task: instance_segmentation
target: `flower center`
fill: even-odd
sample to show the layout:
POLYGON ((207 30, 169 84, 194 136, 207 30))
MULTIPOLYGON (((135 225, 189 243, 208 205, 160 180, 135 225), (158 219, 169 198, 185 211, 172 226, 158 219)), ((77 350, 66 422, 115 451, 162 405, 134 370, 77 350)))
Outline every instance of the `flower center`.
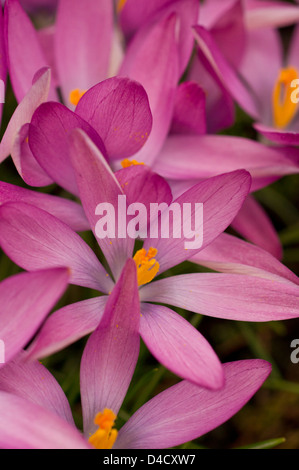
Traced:
POLYGON ((153 258, 157 255, 158 251, 157 249, 151 247, 148 252, 143 248, 137 251, 133 259, 135 261, 137 269, 137 280, 139 286, 149 283, 155 277, 159 270, 159 263, 153 258))
POLYGON ((95 418, 94 423, 99 426, 98 430, 88 438, 91 445, 97 449, 111 449, 115 442, 118 434, 117 430, 113 427, 116 417, 112 410, 105 408, 103 411, 98 413, 95 418))
POLYGON ((142 162, 138 162, 137 160, 133 159, 134 160, 125 159, 121 161, 121 164, 123 168, 126 168, 137 165, 144 165, 144 163, 142 162))
POLYGON ((77 106, 78 103, 81 98, 86 92, 86 91, 87 90, 83 91, 79 89, 74 89, 73 91, 72 89, 69 95, 69 100, 72 105, 77 106))
POLYGON ((280 128, 285 128, 291 122, 297 111, 296 104, 292 102, 291 97, 293 90, 291 86, 292 81, 299 78, 298 71, 292 67, 288 67, 290 68, 281 69, 277 80, 274 87, 272 96, 273 114, 273 119, 275 127, 280 128))

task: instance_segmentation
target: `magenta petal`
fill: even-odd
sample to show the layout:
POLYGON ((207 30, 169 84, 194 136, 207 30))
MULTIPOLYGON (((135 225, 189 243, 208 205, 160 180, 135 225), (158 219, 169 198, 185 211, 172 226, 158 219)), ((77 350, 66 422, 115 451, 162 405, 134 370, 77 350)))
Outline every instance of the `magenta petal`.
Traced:
POLYGON ((52 179, 48 176, 40 166, 37 161, 34 157, 29 147, 28 140, 29 124, 25 124, 20 130, 16 136, 13 146, 11 150, 11 155, 16 167, 16 168, 20 175, 27 184, 31 186, 37 186, 37 187, 49 185, 53 183, 52 179))
MULTIPOLYGON (((22 101, 25 96, 31 87, 35 73, 40 69, 48 65, 39 44, 37 34, 30 20, 21 7, 18 0, 6 0, 4 13, 5 21, 5 36, 7 53, 8 67, 11 81, 18 102, 22 101)), ((52 86, 50 94, 51 99, 56 99, 56 93, 52 86)))
POLYGON ((168 448, 179 445, 197 438, 217 427, 229 419, 240 410, 261 386, 271 371, 271 365, 265 361, 259 360, 245 360, 224 364, 225 380, 225 387, 218 391, 210 391, 197 386, 187 381, 183 381, 171 387, 158 395, 141 407, 129 420, 120 431, 114 448, 125 449, 143 449, 168 448))
POLYGON ((72 426, 66 421, 46 409, 20 397, 6 392, 0 392, 0 411, 1 415, 0 428, 0 447, 6 449, 86 449, 90 448, 88 443, 74 426, 72 426))
POLYGON ((219 174, 244 168, 252 175, 252 182, 251 191, 258 190, 286 174, 295 174, 299 172, 299 165, 290 153, 289 149, 268 147, 246 138, 226 136, 194 136, 172 135, 167 139, 158 159, 157 159, 152 169, 167 179, 180 180, 184 179, 191 180, 206 178, 219 174))
POLYGON ((135 240, 128 237, 126 233, 124 237, 118 237, 118 224, 112 216, 115 227, 115 231, 114 236, 102 238, 98 236, 96 227, 100 218, 97 211, 98 205, 103 203, 112 205, 115 215, 116 220, 118 220, 118 197, 124 194, 115 176, 100 152, 84 132, 80 130, 74 130, 70 138, 70 152, 74 167, 81 200, 91 228, 96 236, 100 246, 111 269, 117 279, 128 257, 132 255, 135 240))
POLYGON ((171 131, 176 134, 197 134, 201 135, 206 133, 206 95, 203 89, 195 82, 184 82, 177 88, 175 101, 175 105, 171 131))
POLYGON ((197 273, 174 276, 153 282, 140 289, 141 301, 157 302, 175 306, 213 317, 243 321, 273 321, 299 317, 299 285, 292 282, 254 277, 249 275, 233 274, 197 273))
POLYGON ((68 305, 53 313, 44 323, 36 338, 30 346, 28 350, 30 358, 39 359, 55 353, 94 331, 100 323, 107 300, 106 296, 96 298, 88 299, 74 304, 68 305))
POLYGON ((157 359, 162 364, 177 375, 192 382, 207 388, 214 389, 218 389, 222 387, 224 383, 223 370, 220 362, 218 358, 210 345, 202 335, 187 321, 179 315, 166 307, 143 303, 141 307, 140 332, 142 338, 150 351, 157 359))
POLYGON ((107 302, 101 323, 89 339, 83 353, 81 364, 81 399, 82 403, 85 433, 94 432, 95 427, 93 421, 97 413, 103 411, 105 407, 113 410, 117 414, 128 389, 137 362, 139 351, 139 332, 140 310, 136 272, 136 266, 134 260, 128 260, 123 270, 120 278, 113 290, 107 302))
POLYGON ((255 245, 254 245, 229 234, 223 233, 212 243, 206 248, 194 256, 190 261, 207 267, 215 271, 234 274, 243 274, 281 281, 287 280, 299 285, 299 278, 291 271, 268 252, 255 245))
POLYGON ((80 237, 61 221, 43 210, 25 203, 6 203, 0 207, 0 245, 10 258, 24 269, 31 271, 48 268, 66 266, 71 269, 71 283, 107 292, 111 289, 111 280, 91 249, 80 237))
POLYGON ((299 8, 286 2, 257 0, 246 0, 245 5, 246 5, 245 16, 246 22, 248 29, 278 28, 296 23, 299 19, 299 8))
POLYGON ((71 131, 76 128, 80 128, 85 131, 100 149, 103 154, 106 155, 105 149, 102 140, 92 127, 85 121, 77 115, 61 104, 52 102, 45 103, 37 109, 33 115, 29 131, 29 146, 34 156, 41 166, 52 179, 60 185, 72 193, 77 194, 78 190, 74 173, 69 156, 69 149, 68 136, 71 131))
POLYGON ((34 191, 0 181, 0 205, 10 202, 24 202, 40 208, 56 217, 69 226, 75 231, 82 231, 89 230, 89 224, 86 218, 82 207, 78 204, 70 200, 55 196, 34 191))
POLYGON ((48 314, 66 288, 69 278, 69 274, 67 268, 63 268, 29 273, 22 273, 6 279, 0 283, 0 297, 1 301, 0 324, 0 336, 5 346, 5 361, 7 362, 21 350, 32 337, 44 319, 48 314))
POLYGON ((76 108, 76 113, 91 125, 98 133, 101 137, 105 145, 109 158, 114 159, 123 159, 132 155, 139 151, 143 146, 147 140, 152 128, 152 118, 147 95, 143 87, 139 84, 126 78, 113 77, 98 84, 85 93, 79 102, 76 108))
POLYGON ((251 195, 247 197, 243 206, 232 223, 232 227, 243 236, 243 237, 259 246, 270 253, 278 259, 282 259, 282 248, 280 240, 271 220, 268 215, 259 203, 251 195))
POLYGON ((49 90, 51 74, 49 69, 42 69, 42 73, 38 80, 34 83, 24 98, 17 107, 6 129, 0 145, 0 162, 10 155, 13 145, 18 133, 24 124, 29 123, 34 112, 39 105, 47 99, 49 90))
POLYGON ((201 51, 206 58, 216 74, 233 97, 244 110, 254 118, 259 118, 259 111, 256 103, 251 95, 237 75, 232 67, 231 67, 222 54, 214 41, 210 33, 201 26, 195 26, 194 28, 196 40, 201 51))
POLYGON ((120 70, 120 75, 127 76, 141 83, 147 92, 153 117, 153 127, 148 140, 144 146, 135 156, 137 160, 150 164, 158 154, 170 128, 174 106, 175 92, 179 78, 178 63, 178 54, 176 38, 177 16, 172 13, 169 17, 153 25, 146 26, 137 33, 130 44, 123 63, 120 70))
POLYGON ((28 355, 23 351, 0 369, 0 390, 23 398, 42 407, 59 416, 71 424, 74 425, 71 409, 67 399, 63 391, 58 383, 49 371, 38 361, 28 362, 28 355))
POLYGON ((58 10, 56 19, 55 48, 59 81, 61 85, 64 101, 67 106, 70 106, 69 94, 72 90, 77 89, 84 91, 107 77, 111 49, 113 17, 113 1, 75 0, 65 0, 59 2, 58 10))
POLYGON ((299 146, 299 133, 292 131, 284 131, 266 126, 260 123, 256 123, 254 126, 256 130, 269 140, 278 144, 284 145, 288 145, 299 146))
MULTIPOLYGON (((5 46, 4 33, 4 22, 2 10, 1 8, 0 15, 0 81, 0 123, 1 121, 3 106, 3 104, 5 100, 5 89, 7 77, 7 63, 5 46)), ((0 160, 1 162, 1 158, 0 156, 0 160)))
MULTIPOLYGON (((175 200, 181 206, 181 216, 173 220, 170 216, 169 231, 169 238, 147 238, 143 247, 147 249, 154 247, 159 251, 155 257, 160 265, 160 273, 172 267, 191 257, 210 243, 222 233, 232 221, 240 209, 249 191, 251 183, 250 175, 245 170, 239 170, 234 172, 220 175, 198 183, 175 200), (187 250, 185 244, 189 236, 189 241, 196 241, 193 235, 182 228, 184 211, 183 212, 184 203, 191 203, 191 211, 192 221, 195 217, 195 203, 199 203, 203 204, 203 220, 198 228, 202 227, 203 238, 201 246, 188 249, 187 250)), ((152 225, 151 230, 160 225, 160 216, 152 225)))

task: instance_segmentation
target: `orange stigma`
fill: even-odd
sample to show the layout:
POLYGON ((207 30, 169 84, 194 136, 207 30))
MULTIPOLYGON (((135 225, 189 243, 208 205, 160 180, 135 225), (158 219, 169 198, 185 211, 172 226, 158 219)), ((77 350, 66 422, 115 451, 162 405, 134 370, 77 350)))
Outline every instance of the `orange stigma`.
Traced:
POLYGON ((113 428, 116 417, 112 410, 105 408, 103 411, 98 413, 95 418, 94 423, 100 427, 89 437, 89 441, 91 445, 97 449, 111 449, 115 442, 118 434, 117 429, 113 428))
POLYGON ((150 247, 147 253, 144 248, 137 251, 133 259, 135 261, 137 269, 137 280, 139 286, 149 283, 155 277, 159 270, 159 263, 153 258, 157 255, 158 251, 157 249, 150 247))
POLYGON ((293 90, 291 86, 292 81, 299 78, 298 71, 292 67, 288 67, 290 68, 281 69, 273 90, 272 99, 273 113, 273 117, 274 127, 283 129, 287 127, 294 117, 296 113, 297 109, 297 104, 292 101, 291 97, 293 90))
POLYGON ((86 90, 84 91, 82 91, 78 89, 75 89, 70 91, 69 98, 70 103, 74 105, 75 106, 77 106, 78 103, 81 98, 86 92, 86 90))
POLYGON ((125 159, 121 161, 121 164, 123 168, 126 168, 137 165, 144 165, 144 163, 142 162, 137 162, 139 161, 132 159, 134 160, 125 159))
POLYGON ((124 7, 127 1, 128 0, 119 0, 117 6, 117 13, 120 13, 124 7))

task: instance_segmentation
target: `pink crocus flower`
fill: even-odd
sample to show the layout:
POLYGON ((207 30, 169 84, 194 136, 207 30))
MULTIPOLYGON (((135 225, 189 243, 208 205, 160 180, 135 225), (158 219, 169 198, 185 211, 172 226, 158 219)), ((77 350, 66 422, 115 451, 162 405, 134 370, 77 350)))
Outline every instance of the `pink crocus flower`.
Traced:
MULTIPOLYGON (((268 321, 281 318, 292 318, 298 316, 298 286, 293 282, 286 283, 276 279, 275 288, 272 279, 258 279, 253 276, 205 274, 187 274, 150 282, 158 270, 139 279, 139 291, 141 306, 140 334, 150 350, 160 362, 180 376, 194 382, 213 388, 220 387, 223 378, 218 360, 207 343, 196 330, 169 308, 151 303, 159 302, 178 306, 209 315, 240 320, 268 321), (223 296, 218 297, 220 285, 223 285, 223 296)), ((67 225, 40 209, 23 203, 6 203, 0 209, 1 245, 12 260, 29 270, 62 265, 71 267, 73 283, 96 289, 106 294, 111 291, 113 283, 90 249, 67 225), (26 252, 21 248, 26 238, 26 252)), ((97 220, 94 208, 101 202, 109 202, 116 207, 118 196, 124 194, 122 187, 126 188, 126 194, 130 203, 137 200, 146 204, 150 202, 149 195, 156 194, 156 201, 165 201, 169 194, 167 187, 157 175, 150 176, 150 170, 141 165, 124 169, 115 176, 96 147, 82 131, 77 130, 72 134, 71 153, 79 194, 90 226, 94 231, 97 220), (141 194, 147 180, 145 193, 141 194)), ((217 238, 238 211, 248 192, 250 179, 245 171, 237 171, 200 182, 180 197, 177 202, 200 201, 204 203, 204 248, 217 238)), ((63 307, 49 318, 31 348, 31 357, 42 357, 60 349, 94 330, 102 319, 106 296, 63 307)), ((196 254, 196 250, 184 250, 184 240, 170 239, 146 239, 144 245, 145 253, 154 248, 157 252, 148 265, 154 262, 160 273, 196 254)), ((117 279, 127 259, 133 257, 133 239, 98 240, 115 279, 117 279)))
POLYGON ((139 349, 139 327, 140 317, 135 262, 128 260, 118 281, 108 299, 100 326, 90 336, 83 353, 80 370, 80 383, 84 430, 84 436, 75 427, 67 399, 59 385, 46 368, 36 361, 30 362, 26 354, 22 353, 0 370, 0 447, 5 448, 53 448, 144 449, 172 447, 197 438, 223 423, 236 413, 253 395, 260 387, 270 373, 271 367, 266 361, 256 360, 241 361, 224 364, 225 384, 220 391, 208 391, 185 380, 171 387, 158 395, 141 407, 118 432, 114 423, 130 383, 137 362, 139 349))
POLYGON ((21 273, 3 280, 0 284, 1 312, 0 313, 0 332, 1 346, 3 345, 4 359, 0 361, 0 369, 7 362, 14 358, 19 352, 32 338, 50 311, 64 291, 67 285, 69 274, 67 268, 56 268, 52 269, 39 271, 28 273, 21 273))

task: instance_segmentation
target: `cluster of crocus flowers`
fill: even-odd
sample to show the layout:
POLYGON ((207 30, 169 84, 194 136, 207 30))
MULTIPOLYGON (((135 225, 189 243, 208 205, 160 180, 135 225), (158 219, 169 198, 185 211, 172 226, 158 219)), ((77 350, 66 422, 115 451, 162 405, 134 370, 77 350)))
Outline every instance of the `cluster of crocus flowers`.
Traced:
POLYGON ((298 173, 299 163, 296 135, 297 106, 290 102, 290 83, 299 76, 296 60, 297 29, 294 36, 288 61, 284 65, 281 55, 268 51, 272 37, 279 51, 276 27, 299 20, 299 7, 263 2, 233 2, 208 0, 200 7, 198 0, 155 1, 129 0, 119 2, 86 0, 31 1, 7 0, 0 14, 0 77, 5 84, 7 71, 17 103, 0 144, 0 163, 11 156, 18 174, 31 189, 0 181, 0 245, 4 253, 25 272, 0 283, 0 337, 6 345, 6 363, 0 365, 0 447, 117 449, 173 447, 200 437, 232 417, 262 385, 270 371, 270 364, 257 358, 224 364, 201 333, 170 306, 221 319, 261 322, 298 318, 299 278, 281 263, 281 246, 271 222, 251 194, 286 175, 298 173), (140 337, 156 360, 183 380, 149 400, 119 429, 117 418, 138 362, 140 337), (53 376, 38 361, 89 335, 81 360, 80 381, 83 433, 76 429, 67 399, 53 376), (259 123, 254 127, 279 145, 272 146, 243 137, 214 134, 234 122, 234 100, 259 123), (137 241, 121 231, 119 198, 125 198, 124 208, 141 205, 148 210, 154 203, 164 208, 156 217, 139 215, 139 225, 148 229, 137 241), (50 312, 69 284, 94 290, 90 297, 50 312), (185 246, 193 235, 191 222, 197 202, 203 204, 202 243, 192 250, 185 246), (97 233, 99 204, 108 204, 114 215, 105 221, 115 229, 102 238, 97 233), (43 9, 56 16, 52 25, 37 30, 26 12, 35 13, 43 9), (190 206, 189 223, 170 215, 169 205, 190 206), (77 232, 92 231, 99 245, 102 261, 77 232), (271 81, 253 66, 262 57, 270 63, 271 81), (35 190, 55 183, 64 190, 64 198, 35 190), (190 260, 191 272, 173 276, 172 268, 190 260), (168 214, 169 234, 167 238, 158 231, 164 214, 168 214), (222 232, 231 226, 253 244, 222 232), (193 273, 198 264, 215 272, 193 273), (261 37, 264 42, 255 55, 261 37))

